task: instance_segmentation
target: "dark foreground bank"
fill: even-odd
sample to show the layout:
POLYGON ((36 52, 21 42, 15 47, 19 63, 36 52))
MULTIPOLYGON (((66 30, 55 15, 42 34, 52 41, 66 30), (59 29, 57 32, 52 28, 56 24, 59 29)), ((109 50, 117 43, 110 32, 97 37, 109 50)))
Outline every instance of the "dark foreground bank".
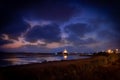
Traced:
POLYGON ((120 58, 118 56, 114 55, 109 55, 111 56, 96 56, 92 58, 88 59, 77 60, 65 61, 57 62, 53 62, 38 64, 32 64, 17 66, 5 67, 1 67, 0 70, 0 80, 120 80, 120 58))

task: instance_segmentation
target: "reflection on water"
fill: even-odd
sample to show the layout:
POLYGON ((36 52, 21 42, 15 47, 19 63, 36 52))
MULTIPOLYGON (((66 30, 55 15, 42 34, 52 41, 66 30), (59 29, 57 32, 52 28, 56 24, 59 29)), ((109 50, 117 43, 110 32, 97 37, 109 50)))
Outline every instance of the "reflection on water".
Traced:
POLYGON ((51 61, 56 61, 67 60, 80 59, 84 58, 88 58, 90 57, 85 57, 81 56, 83 57, 76 55, 72 55, 66 56, 68 55, 60 56, 52 56, 54 55, 48 56, 40 56, 34 55, 34 54, 29 56, 27 55, 19 55, 17 54, 13 56, 9 56, 2 58, 4 59, 0 59, 0 66, 5 66, 16 65, 20 65, 34 63, 39 63, 51 61))
POLYGON ((64 57, 64 60, 66 60, 68 56, 66 55, 62 56, 64 57))

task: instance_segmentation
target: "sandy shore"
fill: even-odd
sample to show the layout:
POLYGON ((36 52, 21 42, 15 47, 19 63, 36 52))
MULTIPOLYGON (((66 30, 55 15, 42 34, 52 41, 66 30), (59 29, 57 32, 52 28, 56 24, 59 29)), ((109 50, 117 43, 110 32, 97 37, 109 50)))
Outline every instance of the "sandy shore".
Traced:
POLYGON ((57 62, 59 61, 45 63, 39 64, 35 63, 37 64, 30 64, 26 65, 14 66, 4 67, 0 68, 0 80, 109 80, 107 79, 112 80, 120 80, 120 67, 119 69, 120 64, 118 63, 119 62, 108 65, 97 65, 95 62, 97 58, 96 56, 96 58, 82 59, 77 60, 63 61, 57 62))

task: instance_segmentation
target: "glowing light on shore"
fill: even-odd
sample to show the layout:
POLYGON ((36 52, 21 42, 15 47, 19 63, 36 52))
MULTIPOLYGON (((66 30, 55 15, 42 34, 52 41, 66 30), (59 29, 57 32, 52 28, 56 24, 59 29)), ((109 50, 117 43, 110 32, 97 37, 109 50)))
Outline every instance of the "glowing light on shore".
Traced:
POLYGON ((68 53, 68 51, 66 49, 62 52, 64 53, 68 53))
POLYGON ((115 49, 116 53, 119 53, 119 50, 117 49, 115 49))
POLYGON ((110 54, 114 52, 110 49, 106 51, 110 54))

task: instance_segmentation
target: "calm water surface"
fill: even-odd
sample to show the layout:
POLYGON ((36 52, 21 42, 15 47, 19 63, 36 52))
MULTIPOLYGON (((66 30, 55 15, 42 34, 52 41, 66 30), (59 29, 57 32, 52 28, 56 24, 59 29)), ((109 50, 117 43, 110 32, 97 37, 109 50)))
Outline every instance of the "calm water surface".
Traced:
POLYGON ((46 55, 34 55, 36 54, 28 55, 19 54, 15 54, 13 55, 7 55, 0 57, 0 66, 2 67, 6 66, 21 65, 25 64, 38 63, 46 62, 53 61, 69 60, 79 59, 88 58, 90 58, 86 56, 72 55, 64 56, 60 56, 46 55))

